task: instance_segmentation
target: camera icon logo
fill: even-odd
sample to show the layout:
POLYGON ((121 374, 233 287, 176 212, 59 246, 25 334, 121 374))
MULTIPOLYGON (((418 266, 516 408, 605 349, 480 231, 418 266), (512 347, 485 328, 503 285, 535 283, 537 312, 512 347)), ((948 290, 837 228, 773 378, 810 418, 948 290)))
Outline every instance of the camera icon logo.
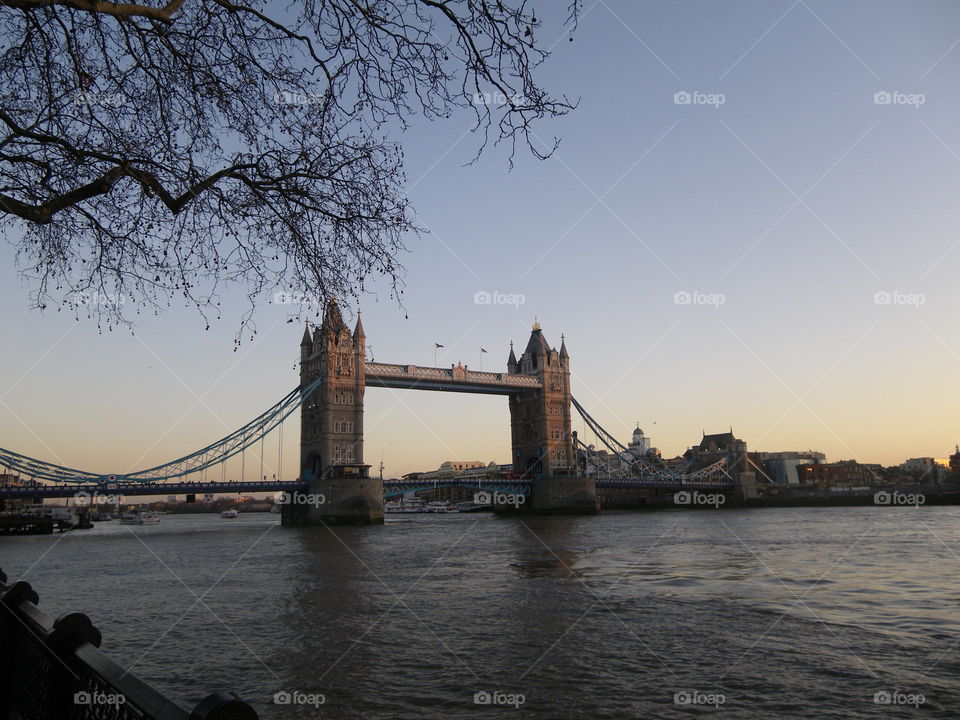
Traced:
POLYGON ((673 94, 673 100, 674 104, 679 105, 688 105, 692 103, 692 99, 691 93, 684 91, 680 91, 673 94))
POLYGON ((892 297, 890 292, 886 291, 879 291, 873 294, 873 299, 874 303, 878 305, 889 305, 892 301, 892 297))
POLYGON ((486 305, 491 304, 492 300, 492 296, 490 292, 486 291, 479 291, 473 294, 473 298, 474 304, 482 305, 486 305))
POLYGON ((879 505, 890 505, 892 501, 892 494, 886 491, 880 491, 874 494, 874 504, 879 505))
POLYGON ((478 504, 491 504, 492 500, 492 497, 490 493, 486 491, 481 491, 474 494, 474 502, 478 504))
POLYGON ((92 701, 92 698, 89 692, 85 691, 81 691, 74 694, 73 699, 74 704, 79 705, 90 705, 92 701))
POLYGON ((891 694, 887 691, 879 691, 874 694, 874 703, 882 705, 888 705, 892 703, 892 698, 891 694))
POLYGON ((888 105, 892 103, 892 96, 890 92, 886 91, 879 91, 874 93, 874 103, 878 105, 888 105))
POLYGON ((686 291, 679 291, 674 294, 673 299, 674 303, 678 305, 687 305, 691 304, 692 300, 692 296, 690 292, 686 291))
POLYGON ((274 704, 279 705, 289 705, 292 701, 292 697, 290 693, 286 691, 278 691, 273 697, 274 704))
POLYGON ((681 491, 674 494, 674 504, 681 505, 689 505, 692 499, 690 491, 681 491))
POLYGON ((492 697, 490 693, 486 691, 479 691, 474 694, 474 704, 481 705, 489 705, 492 701, 492 697))

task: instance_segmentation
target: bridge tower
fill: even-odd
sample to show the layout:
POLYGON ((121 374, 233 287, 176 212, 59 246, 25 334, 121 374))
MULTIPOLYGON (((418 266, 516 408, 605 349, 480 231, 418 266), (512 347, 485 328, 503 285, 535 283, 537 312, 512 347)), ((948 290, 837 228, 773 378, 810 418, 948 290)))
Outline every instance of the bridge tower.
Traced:
POLYGON ((508 362, 508 373, 535 376, 541 381, 541 387, 511 394, 509 401, 511 420, 513 470, 516 475, 532 479, 530 511, 547 513, 594 513, 600 511, 594 478, 577 477, 573 443, 571 413, 570 358, 563 337, 559 352, 546 341, 539 323, 535 323, 525 349, 518 361, 511 346, 508 362))
POLYGON ((330 300, 325 308, 322 324, 311 334, 306 328, 301 343, 300 387, 306 387, 319 378, 324 380, 303 402, 301 414, 301 478, 308 483, 311 502, 289 503, 284 506, 284 524, 352 523, 375 523, 383 521, 383 496, 381 480, 369 477, 369 466, 363 463, 363 403, 365 388, 365 335, 359 315, 353 333, 348 329, 335 300, 330 300))

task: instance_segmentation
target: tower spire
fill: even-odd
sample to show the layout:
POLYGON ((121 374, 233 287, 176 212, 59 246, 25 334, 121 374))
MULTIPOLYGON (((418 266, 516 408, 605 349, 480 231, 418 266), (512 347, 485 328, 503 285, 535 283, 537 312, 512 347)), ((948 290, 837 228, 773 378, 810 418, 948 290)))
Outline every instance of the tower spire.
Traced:
POLYGON ((508 372, 512 373, 516 371, 518 367, 518 363, 514 351, 513 342, 511 339, 510 344, 510 351, 507 364, 508 372))
POLYGON ((357 310, 357 320, 353 334, 354 344, 361 344, 365 339, 365 334, 364 329, 362 325, 361 318, 361 311, 357 310))
POLYGON ((312 344, 311 336, 309 330, 309 321, 305 321, 305 328, 303 337, 301 343, 301 347, 308 346, 312 344))

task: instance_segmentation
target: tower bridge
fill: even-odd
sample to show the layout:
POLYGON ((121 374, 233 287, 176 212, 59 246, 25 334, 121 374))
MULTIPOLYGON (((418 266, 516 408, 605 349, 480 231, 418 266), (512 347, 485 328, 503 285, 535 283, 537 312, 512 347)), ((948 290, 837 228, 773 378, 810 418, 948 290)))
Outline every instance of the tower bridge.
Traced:
POLYGON ((188 455, 139 471, 104 474, 71 468, 0 448, 0 471, 30 479, 25 484, 0 486, 0 499, 17 499, 107 495, 147 495, 285 491, 323 496, 324 503, 285 503, 282 518, 285 525, 383 522, 384 496, 424 489, 423 482, 372 478, 364 461, 364 400, 366 387, 500 395, 507 397, 511 427, 511 472, 506 477, 465 480, 451 479, 440 482, 525 495, 524 512, 596 514, 600 508, 597 489, 663 493, 671 490, 713 488, 726 492, 736 489, 747 496, 755 491, 755 476, 747 465, 746 444, 738 440, 700 465, 693 459, 679 467, 664 467, 635 456, 598 423, 570 393, 570 356, 563 336, 559 350, 549 345, 539 324, 535 323, 523 352, 517 357, 511 344, 505 372, 477 372, 459 364, 444 368, 366 361, 366 336, 359 314, 353 330, 347 327, 335 300, 326 305, 320 326, 305 329, 300 345, 300 384, 282 399, 236 431, 188 455), (282 432, 283 422, 300 409, 300 457, 296 478, 284 480, 280 444, 277 472, 270 481, 264 473, 264 437, 282 432), (573 409, 608 451, 603 457, 581 441, 571 427, 573 409), (260 449, 260 472, 252 482, 245 473, 247 454, 260 449), (232 458, 242 466, 239 481, 226 478, 226 462, 232 458), (219 469, 220 479, 207 480, 219 469))
POLYGON ((506 373, 476 372, 457 364, 448 369, 366 362, 365 333, 359 314, 353 331, 346 326, 336 301, 327 303, 321 325, 312 332, 306 328, 301 343, 301 386, 314 388, 304 396, 301 417, 301 477, 312 493, 324 495, 324 505, 291 507, 283 518, 289 524, 324 522, 378 522, 383 520, 383 481, 369 476, 369 466, 363 463, 363 402, 367 386, 419 390, 507 395, 511 418, 512 460, 515 475, 530 481, 530 507, 537 512, 597 513, 599 506, 594 478, 577 475, 571 424, 570 359, 564 339, 559 350, 550 347, 537 323, 519 360, 511 347, 506 373))

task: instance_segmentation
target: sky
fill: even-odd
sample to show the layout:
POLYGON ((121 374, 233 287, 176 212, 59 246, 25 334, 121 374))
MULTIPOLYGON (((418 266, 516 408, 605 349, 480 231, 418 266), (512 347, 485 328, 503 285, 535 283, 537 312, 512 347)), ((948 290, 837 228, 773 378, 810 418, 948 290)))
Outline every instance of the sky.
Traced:
MULTIPOLYGON (((418 121, 403 135, 411 200, 428 234, 408 241, 403 308, 380 287, 360 304, 368 342, 377 361, 432 365, 437 342, 439 366, 460 362, 483 370, 504 369, 511 340, 523 348, 535 317, 553 346, 564 333, 571 358, 573 394, 603 426, 626 442, 638 422, 666 458, 681 453, 706 433, 732 430, 754 450, 819 450, 829 458, 894 464, 915 456, 947 457, 960 437, 957 407, 960 348, 956 323, 960 230, 960 4, 944 2, 800 0, 665 3, 628 0, 587 1, 572 43, 560 27, 560 2, 536 8, 548 20, 540 36, 555 49, 539 76, 548 89, 580 100, 574 113, 538 125, 540 137, 563 139, 554 157, 542 162, 520 152, 511 171, 506 147, 490 148, 470 167, 478 142, 466 114, 435 122, 418 121)), ((233 340, 243 303, 230 297, 209 332, 196 312, 183 308, 139 319, 136 331, 99 332, 94 322, 63 312, 33 310, 15 266, 14 234, 0 248, 0 314, 7 342, 0 356, 0 447, 95 472, 127 472, 185 455, 242 425, 296 386, 301 324, 288 322, 290 307, 267 304, 258 309, 258 338, 234 351, 233 340)), ((436 467, 445 460, 509 461, 509 415, 506 398, 368 388, 365 406, 365 460, 390 476, 436 467)), ((299 431, 295 417, 282 437, 265 441, 265 471, 291 479, 297 474, 299 431)))

